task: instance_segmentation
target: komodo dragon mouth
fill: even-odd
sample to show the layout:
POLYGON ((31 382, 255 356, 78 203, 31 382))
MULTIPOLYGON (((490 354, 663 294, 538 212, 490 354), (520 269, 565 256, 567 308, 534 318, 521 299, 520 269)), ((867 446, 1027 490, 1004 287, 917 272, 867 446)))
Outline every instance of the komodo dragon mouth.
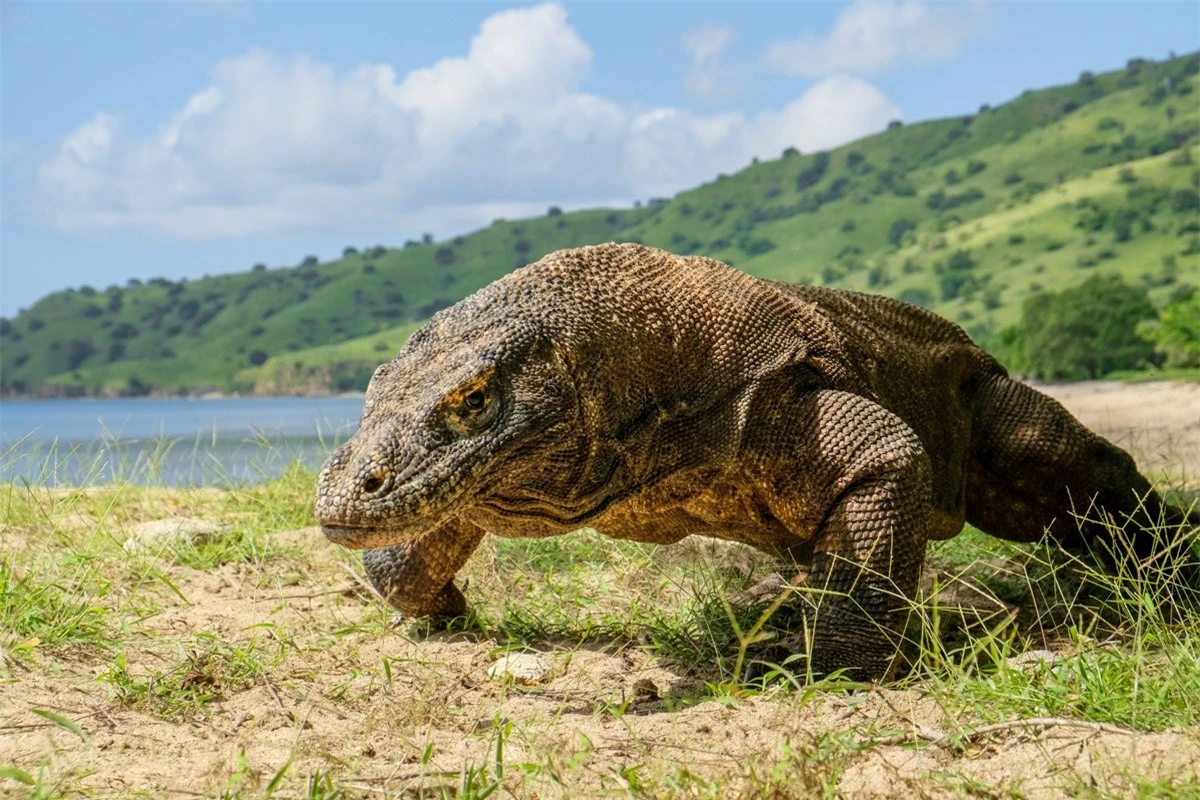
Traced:
POLYGON ((394 545, 420 536, 424 531, 410 534, 397 532, 387 528, 368 528, 333 525, 321 525, 320 530, 331 542, 352 549, 366 549, 394 545))

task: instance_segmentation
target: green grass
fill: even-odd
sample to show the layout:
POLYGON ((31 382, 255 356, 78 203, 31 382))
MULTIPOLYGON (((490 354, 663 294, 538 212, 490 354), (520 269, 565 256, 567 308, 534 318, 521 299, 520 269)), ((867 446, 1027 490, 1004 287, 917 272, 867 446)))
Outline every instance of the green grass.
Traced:
POLYGON ((336 260, 182 281, 57 291, 1 325, 0 392, 67 394, 230 391, 267 393, 343 391, 362 388, 374 367, 395 352, 416 324, 494 279, 555 249, 613 240, 634 240, 676 251, 709 254, 762 277, 870 290, 919 301, 962 324, 984 343, 1017 317, 1024 298, 1042 289, 1064 289, 1101 270, 1145 285, 1160 305, 1179 284, 1200 284, 1200 229, 1194 212, 1173 210, 1173 193, 1197 188, 1200 118, 1196 108, 1200 56, 1192 54, 1161 62, 1142 62, 1074 84, 1027 92, 995 109, 895 128, 825 153, 761 160, 736 173, 635 209, 590 210, 496 223, 449 241, 363 248, 336 260), (952 252, 970 252, 970 280, 947 294, 942 271, 952 252), (1118 236, 1114 213, 1138 215, 1127 236, 1118 236), (824 156, 829 164, 810 186, 797 182, 824 156), (929 205, 937 191, 965 200, 954 208, 929 205), (890 235, 901 220, 912 227, 901 237, 890 235))
POLYGON ((144 710, 161 719, 186 719, 202 714, 207 705, 219 700, 227 693, 243 688, 269 672, 284 656, 281 648, 269 654, 255 638, 245 645, 228 644, 209 633, 202 633, 189 643, 177 659, 160 669, 152 669, 140 675, 129 669, 125 652, 116 655, 111 667, 98 676, 98 681, 110 685, 119 705, 144 710))

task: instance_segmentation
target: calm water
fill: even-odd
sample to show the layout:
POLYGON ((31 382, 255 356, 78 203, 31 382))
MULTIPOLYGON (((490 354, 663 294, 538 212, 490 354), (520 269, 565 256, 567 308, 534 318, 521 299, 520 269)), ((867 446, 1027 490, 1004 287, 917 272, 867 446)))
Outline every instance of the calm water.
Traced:
POLYGON ((355 432, 362 407, 362 396, 316 398, 293 397, 196 399, 176 398, 22 400, 0 401, 0 481, 26 481, 51 484, 103 483, 119 479, 173 486, 208 485, 254 482, 276 475, 297 459, 309 466, 318 467, 330 450, 355 432))

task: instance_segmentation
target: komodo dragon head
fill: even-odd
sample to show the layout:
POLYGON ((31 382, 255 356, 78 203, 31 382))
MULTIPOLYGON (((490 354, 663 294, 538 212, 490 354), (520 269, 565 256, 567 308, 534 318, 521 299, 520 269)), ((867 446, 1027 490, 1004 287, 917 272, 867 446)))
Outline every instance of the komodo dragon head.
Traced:
POLYGON ((563 362, 542 329, 493 298, 477 295, 436 315, 427 326, 414 333, 393 361, 379 366, 370 381, 358 432, 329 458, 319 476, 316 516, 328 538, 347 547, 366 548, 397 544, 433 528, 494 487, 501 477, 518 473, 570 439, 575 412, 574 391, 563 362))

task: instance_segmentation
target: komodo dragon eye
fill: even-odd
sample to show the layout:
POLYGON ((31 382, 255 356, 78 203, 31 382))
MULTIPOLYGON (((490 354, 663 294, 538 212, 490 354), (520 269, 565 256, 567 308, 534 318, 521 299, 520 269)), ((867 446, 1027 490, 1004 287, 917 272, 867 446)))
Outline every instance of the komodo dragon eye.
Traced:
POLYGON ((461 436, 472 435, 488 427, 497 418, 500 404, 494 390, 487 384, 492 375, 488 374, 475 379, 451 393, 445 398, 446 423, 452 431, 461 436))
POLYGON ((486 401, 486 397, 482 390, 476 389, 465 396, 464 401, 464 405, 468 410, 477 411, 482 409, 486 401))

